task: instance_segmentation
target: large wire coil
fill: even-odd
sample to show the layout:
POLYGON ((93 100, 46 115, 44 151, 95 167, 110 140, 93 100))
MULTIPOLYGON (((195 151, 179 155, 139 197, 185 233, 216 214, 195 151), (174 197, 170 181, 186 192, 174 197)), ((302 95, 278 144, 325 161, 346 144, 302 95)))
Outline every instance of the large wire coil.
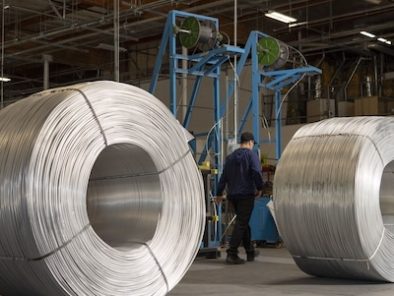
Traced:
POLYGON ((286 148, 277 167, 274 183, 274 196, 275 212, 279 230, 286 245, 298 266, 306 273, 321 276, 394 282, 394 121, 391 117, 356 117, 354 118, 335 118, 304 126, 294 136, 286 148))
POLYGON ((202 179, 189 148, 187 133, 160 101, 141 89, 123 84, 102 81, 45 91, 13 104, 0 112, 0 275, 0 295, 112 295, 165 295, 178 283, 188 269, 196 255, 201 241, 205 220, 204 193, 202 179))

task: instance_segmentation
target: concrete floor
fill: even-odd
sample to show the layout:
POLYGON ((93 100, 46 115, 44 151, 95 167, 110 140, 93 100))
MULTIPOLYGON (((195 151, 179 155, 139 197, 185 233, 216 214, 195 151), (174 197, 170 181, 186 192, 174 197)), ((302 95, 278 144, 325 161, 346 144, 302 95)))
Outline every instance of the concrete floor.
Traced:
POLYGON ((174 296, 200 295, 221 296, 227 296, 231 295, 244 296, 283 295, 366 295, 383 295, 390 296, 394 295, 394 284, 382 284, 319 278, 313 277, 305 274, 297 268, 286 249, 260 249, 260 255, 255 262, 237 266, 226 265, 224 262, 226 254, 222 254, 222 258, 215 260, 201 258, 197 258, 191 268, 183 279, 174 289, 169 295, 174 296))

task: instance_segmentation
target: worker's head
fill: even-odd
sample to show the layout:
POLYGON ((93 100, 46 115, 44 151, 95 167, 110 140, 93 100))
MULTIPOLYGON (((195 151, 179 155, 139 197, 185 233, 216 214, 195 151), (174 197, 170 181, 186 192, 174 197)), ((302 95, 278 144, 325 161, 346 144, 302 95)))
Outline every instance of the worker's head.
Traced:
POLYGON ((243 132, 241 136, 241 147, 244 148, 253 149, 255 142, 253 134, 249 132, 243 132))

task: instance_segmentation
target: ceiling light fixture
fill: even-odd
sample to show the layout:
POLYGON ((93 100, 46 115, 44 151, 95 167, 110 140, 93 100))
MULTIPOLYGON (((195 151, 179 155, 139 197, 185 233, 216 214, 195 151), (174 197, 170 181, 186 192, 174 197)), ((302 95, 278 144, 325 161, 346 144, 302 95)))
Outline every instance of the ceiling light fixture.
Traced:
POLYGON ((369 32, 364 31, 360 31, 360 35, 361 34, 367 37, 371 38, 375 38, 377 36, 369 32))
POLYGON ((0 77, 0 82, 7 82, 11 81, 11 79, 7 77, 0 77))
POLYGON ((366 2, 373 4, 378 5, 382 3, 382 0, 363 0, 366 2))
MULTIPOLYGON (((115 50, 115 47, 113 45, 104 43, 99 43, 95 48, 106 50, 113 51, 115 50)), ((127 49, 123 47, 119 47, 119 51, 122 52, 127 52, 127 49)))
POLYGON ((282 22, 285 23, 292 23, 297 21, 297 19, 287 15, 274 11, 269 11, 265 13, 265 16, 282 22))
POLYGON ((391 41, 388 40, 384 38, 379 37, 381 38, 376 39, 379 41, 385 43, 389 45, 391 45, 391 41))

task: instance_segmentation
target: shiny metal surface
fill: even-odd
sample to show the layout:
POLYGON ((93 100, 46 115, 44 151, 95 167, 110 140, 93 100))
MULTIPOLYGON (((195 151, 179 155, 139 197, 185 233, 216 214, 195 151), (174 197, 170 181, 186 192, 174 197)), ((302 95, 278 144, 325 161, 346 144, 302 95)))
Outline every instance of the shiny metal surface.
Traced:
POLYGON ((112 247, 120 249, 127 249, 137 243, 137 248, 141 244, 151 240, 154 235, 162 207, 162 201, 159 175, 151 158, 142 148, 129 144, 116 144, 106 148, 101 152, 94 165, 89 181, 87 199, 88 214, 91 225, 97 234, 112 247), (154 173, 148 176, 136 176, 140 171, 154 173))
POLYGON ((162 103, 145 91, 128 85, 103 81, 41 92, 8 107, 0 112, 0 225, 2 232, 0 239, 0 295, 109 295, 113 296, 134 295, 164 295, 176 285, 188 269, 197 253, 203 232, 205 217, 203 185, 199 171, 189 150, 187 134, 162 103))
POLYGON ((274 196, 275 212, 279 229, 285 243, 299 267, 307 273, 320 276, 337 277, 394 282, 394 276, 394 161, 394 119, 389 117, 356 117, 352 118, 335 118, 304 126, 294 136, 286 148, 277 168, 274 184, 274 196))

